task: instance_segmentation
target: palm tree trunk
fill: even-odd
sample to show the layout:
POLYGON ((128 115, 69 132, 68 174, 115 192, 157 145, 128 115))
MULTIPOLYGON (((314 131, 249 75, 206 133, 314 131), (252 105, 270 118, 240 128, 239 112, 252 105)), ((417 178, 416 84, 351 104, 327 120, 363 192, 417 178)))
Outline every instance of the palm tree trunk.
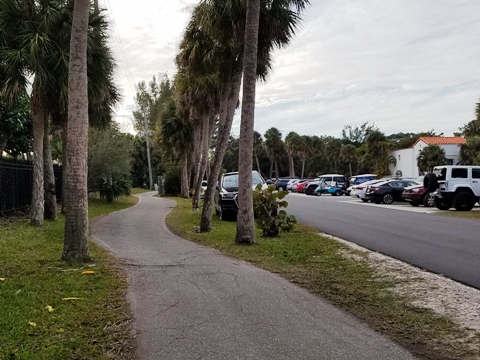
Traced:
POLYGON ((245 33, 244 70, 243 93, 240 131, 239 146, 239 189, 238 198, 239 208, 237 218, 237 225, 235 243, 248 245, 255 244, 255 237, 252 184, 252 171, 253 155, 254 133, 254 120, 256 85, 257 55, 260 9, 260 0, 247 0, 247 7, 245 33))
POLYGON ((44 169, 43 152, 44 134, 45 128, 44 123, 46 115, 45 107, 45 103, 40 92, 34 89, 31 99, 32 116, 33 124, 33 173, 32 196, 32 200, 30 214, 30 220, 32 225, 39 226, 43 224, 44 218, 44 169))
POLYGON ((202 149, 200 161, 199 173, 195 187, 192 204, 192 211, 199 211, 200 193, 201 183, 202 183, 205 173, 207 165, 208 159, 209 142, 210 132, 210 123, 208 118, 204 118, 202 125, 202 149))
POLYGON ((62 125, 62 179, 62 183, 61 204, 61 214, 65 216, 65 193, 66 175, 66 171, 67 165, 66 167, 67 159, 67 121, 64 121, 62 125))
POLYGON ((44 122, 45 127, 44 130, 43 155, 44 165, 44 214, 46 219, 53 220, 57 220, 56 188, 55 185, 55 179, 53 167, 53 160, 52 160, 50 128, 50 122, 47 117, 44 122))
POLYGON ((352 165, 350 161, 349 163, 349 167, 350 179, 353 175, 352 170, 352 165))
POLYGON ((88 124, 87 49, 87 36, 90 0, 75 0, 70 45, 69 77, 68 84, 67 163, 65 189, 65 226, 63 259, 68 260, 89 261, 88 248, 89 229, 88 212, 87 169, 88 124))
POLYGON ((189 154, 185 153, 182 155, 181 164, 181 196, 184 198, 189 198, 189 181, 188 160, 188 155, 189 154))
POLYGON ((273 176, 274 163, 274 160, 272 159, 270 159, 269 177, 271 180, 273 176))
POLYGON ((302 159, 302 165, 301 176, 302 180, 304 178, 304 174, 305 164, 306 159, 304 156, 302 159))
POLYGON ((293 156, 289 155, 288 157, 289 163, 289 175, 292 179, 293 178, 295 177, 294 162, 293 156))
POLYGON ((224 91, 222 95, 222 101, 220 107, 220 118, 214 159, 210 175, 207 182, 207 188, 204 195, 204 203, 200 223, 200 231, 205 232, 210 231, 212 227, 213 205, 216 185, 218 181, 223 160, 227 147, 235 112, 239 97, 242 76, 243 62, 243 58, 241 55, 236 63, 232 81, 226 83, 224 91))
POLYGON ((280 177, 278 163, 277 159, 273 160, 275 161, 275 167, 276 179, 279 179, 280 177))
POLYGON ((259 165, 259 159, 257 155, 255 155, 255 158, 257 170, 261 175, 260 163, 259 165))

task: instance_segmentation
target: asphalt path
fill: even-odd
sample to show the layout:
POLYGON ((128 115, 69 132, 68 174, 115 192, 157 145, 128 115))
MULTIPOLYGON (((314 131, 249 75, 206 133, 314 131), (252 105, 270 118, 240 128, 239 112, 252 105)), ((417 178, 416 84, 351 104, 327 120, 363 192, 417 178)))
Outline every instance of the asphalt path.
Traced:
MULTIPOLYGON (((437 215, 438 209, 420 207, 416 208, 404 203, 398 203, 391 205, 364 203, 358 199, 346 196, 336 197, 329 195, 323 195, 319 197, 302 194, 290 194, 287 198, 289 205, 287 212, 296 216, 297 220, 323 232, 349 241, 370 249, 409 263, 432 272, 440 274, 473 287, 480 289, 480 221, 437 215)), ((474 211, 480 211, 477 206, 474 211)))
POLYGON ((172 234, 165 226, 164 218, 174 205, 173 201, 156 197, 151 193, 139 195, 141 202, 134 207, 92 220, 93 240, 108 249, 121 260, 129 279, 128 297, 133 315, 133 330, 137 345, 137 354, 140 359, 183 359, 277 359, 329 359, 394 359, 403 360, 414 359, 410 353, 370 329, 364 324, 318 297, 276 275, 255 267, 247 263, 221 254, 217 251, 182 239, 172 234))

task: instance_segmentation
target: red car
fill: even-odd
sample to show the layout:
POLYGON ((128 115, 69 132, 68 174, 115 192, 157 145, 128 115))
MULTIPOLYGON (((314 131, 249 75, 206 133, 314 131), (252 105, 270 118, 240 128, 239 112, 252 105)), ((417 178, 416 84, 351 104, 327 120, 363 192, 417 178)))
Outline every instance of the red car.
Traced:
POLYGON ((425 192, 424 185, 416 185, 410 186, 405 188, 402 194, 402 199, 408 202, 413 206, 418 206, 422 204, 426 207, 434 207, 434 198, 431 193, 425 192))
POLYGON ((306 186, 310 182, 307 180, 301 180, 294 184, 296 188, 295 187, 295 191, 299 193, 303 193, 306 186))

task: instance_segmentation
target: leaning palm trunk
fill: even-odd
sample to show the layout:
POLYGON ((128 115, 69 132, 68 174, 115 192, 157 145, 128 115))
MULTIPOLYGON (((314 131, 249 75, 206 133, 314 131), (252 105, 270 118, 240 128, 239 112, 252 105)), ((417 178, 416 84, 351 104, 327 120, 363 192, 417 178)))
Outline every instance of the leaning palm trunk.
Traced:
POLYGON ((255 154, 255 158, 257 169, 258 172, 261 173, 260 165, 258 156, 256 155, 255 154))
POLYGON ((52 220, 56 220, 57 218, 56 193, 55 180, 52 157, 51 146, 50 126, 50 122, 48 118, 44 122, 45 127, 44 128, 43 157, 44 165, 44 215, 46 219, 52 220))
POLYGON ((247 7, 245 33, 244 68, 243 93, 239 144, 239 189, 238 198, 239 208, 237 218, 237 226, 235 244, 255 244, 254 214, 253 207, 252 178, 253 148, 254 138, 254 119, 256 87, 257 53, 260 10, 260 0, 247 0, 247 7))
POLYGON ((226 84, 224 91, 222 95, 222 100, 220 106, 220 120, 215 151, 214 161, 212 166, 210 175, 207 182, 207 188, 204 195, 204 204, 201 217, 200 226, 200 231, 205 232, 210 231, 212 227, 213 206, 214 202, 215 189, 220 173, 221 168, 228 144, 229 137, 232 125, 236 107, 238 102, 242 76, 243 60, 242 54, 240 54, 239 59, 236 63, 232 82, 226 84))
POLYGON ((32 94, 31 102, 33 125, 33 173, 32 196, 32 200, 30 212, 30 220, 32 225, 39 226, 43 224, 44 218, 44 164, 43 157, 44 135, 45 128, 44 124, 47 113, 45 109, 45 102, 41 93, 35 88, 32 94))
POLYGON ((61 133, 62 139, 62 183, 61 204, 61 214, 65 216, 65 193, 66 175, 66 171, 67 165, 66 167, 67 159, 67 121, 65 121, 62 126, 62 135, 61 133))
POLYGON ((88 261, 88 242, 89 232, 88 209, 87 174, 88 119, 87 63, 87 36, 90 0, 75 0, 70 47, 68 90, 67 161, 65 188, 65 226, 63 259, 67 260, 88 261))
POLYGON ((193 188, 197 182, 197 181, 199 174, 201 165, 202 147, 202 124, 196 124, 194 130, 194 152, 193 159, 194 157, 193 174, 193 180, 191 186, 193 188))

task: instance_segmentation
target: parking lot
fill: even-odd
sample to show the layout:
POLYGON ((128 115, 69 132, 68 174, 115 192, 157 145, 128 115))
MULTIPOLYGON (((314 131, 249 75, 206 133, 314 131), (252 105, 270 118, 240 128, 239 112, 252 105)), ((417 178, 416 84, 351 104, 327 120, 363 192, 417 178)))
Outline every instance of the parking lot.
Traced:
MULTIPOLYGON (((290 193, 287 197, 287 201, 290 196, 300 197, 304 197, 313 198, 323 202, 327 201, 336 202, 347 203, 352 204, 352 206, 358 205, 361 206, 374 207, 386 209, 398 210, 411 212, 418 213, 430 214, 446 212, 433 207, 426 207, 422 206, 415 207, 406 202, 395 202, 391 205, 383 204, 375 204, 370 202, 366 203, 361 201, 360 199, 356 199, 350 196, 334 196, 330 195, 314 196, 309 196, 302 193, 290 193)), ((471 211, 480 211, 480 207, 477 203, 471 211)), ((453 212, 457 211, 453 208, 447 211, 453 212)))

